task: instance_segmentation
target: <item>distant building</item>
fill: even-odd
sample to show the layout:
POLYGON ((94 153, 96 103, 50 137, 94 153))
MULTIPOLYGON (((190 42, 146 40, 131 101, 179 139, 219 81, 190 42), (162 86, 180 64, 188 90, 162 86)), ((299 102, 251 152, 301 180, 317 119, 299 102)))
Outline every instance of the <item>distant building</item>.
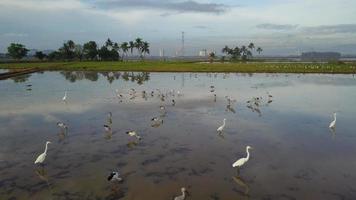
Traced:
POLYGON ((207 57, 212 53, 216 54, 216 52, 212 50, 202 49, 203 50, 199 51, 199 56, 202 57, 207 57))
POLYGON ((301 58, 302 61, 317 61, 321 62, 330 61, 336 61, 340 59, 341 58, 341 54, 336 52, 304 52, 306 53, 302 53, 301 58))
POLYGON ((206 49, 202 49, 204 50, 199 51, 199 56, 202 57, 207 57, 208 55, 208 53, 206 49))

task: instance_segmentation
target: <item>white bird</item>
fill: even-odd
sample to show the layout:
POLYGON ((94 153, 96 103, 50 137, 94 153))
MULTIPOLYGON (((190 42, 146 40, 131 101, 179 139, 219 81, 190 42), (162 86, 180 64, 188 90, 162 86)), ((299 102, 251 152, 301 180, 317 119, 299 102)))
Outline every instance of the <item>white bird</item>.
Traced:
POLYGON ((65 93, 62 99, 64 101, 66 101, 67 97, 67 91, 65 91, 65 93))
POLYGON ((334 120, 330 123, 329 128, 334 129, 336 125, 336 113, 334 113, 333 117, 334 115, 334 120))
POLYGON ((233 168, 237 167, 239 171, 240 166, 241 167, 249 160, 250 156, 249 149, 253 149, 252 147, 248 146, 247 145, 246 150, 247 156, 245 158, 241 158, 237 160, 237 161, 232 164, 232 167, 235 167, 233 168))
POLYGON ((219 127, 218 126, 217 132, 221 133, 223 130, 226 124, 225 125, 226 120, 224 117, 223 124, 223 125, 219 127))
POLYGON ((112 130, 110 126, 108 125, 103 125, 106 132, 111 132, 112 130))
POLYGON ((137 131, 127 131, 126 134, 132 137, 135 137, 139 140, 141 140, 141 137, 135 132, 137 131))
POLYGON ((108 181, 113 181, 111 182, 118 181, 118 182, 122 181, 122 178, 118 176, 120 176, 119 172, 111 172, 109 176, 107 178, 108 181))
POLYGON ((46 142, 45 151, 43 153, 38 156, 34 163, 35 164, 40 163, 38 164, 42 164, 45 160, 47 154, 48 144, 52 143, 48 141, 46 142))
POLYGON ((186 190, 183 186, 183 188, 181 188, 182 195, 175 197, 174 200, 184 200, 186 197, 186 190))
POLYGON ((67 129, 68 128, 66 124, 62 122, 57 122, 57 126, 61 128, 62 129, 67 129))

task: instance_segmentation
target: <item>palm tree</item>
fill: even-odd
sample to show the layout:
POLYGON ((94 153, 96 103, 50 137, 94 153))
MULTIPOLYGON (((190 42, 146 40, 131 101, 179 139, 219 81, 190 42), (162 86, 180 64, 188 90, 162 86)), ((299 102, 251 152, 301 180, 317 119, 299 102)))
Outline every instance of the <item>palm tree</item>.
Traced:
POLYGON ((130 48, 128 42, 123 42, 120 46, 123 52, 123 60, 124 58, 124 54, 126 56, 129 49, 130 48))
POLYGON ((247 60, 247 59, 249 55, 250 53, 251 55, 251 53, 246 46, 243 45, 240 50, 241 52, 242 59, 243 61, 247 60))
POLYGON ((260 53, 264 50, 260 47, 258 47, 256 51, 259 53, 257 54, 262 54, 260 53))
POLYGON ((227 56, 231 50, 227 45, 222 49, 222 53, 226 54, 227 56))
POLYGON ((249 49, 252 50, 256 47, 255 46, 254 43, 250 43, 248 46, 249 49))
POLYGON ((146 41, 145 40, 142 44, 141 50, 143 53, 145 57, 147 53, 148 55, 150 52, 149 47, 149 43, 146 41))
POLYGON ((105 46, 108 47, 112 47, 113 45, 113 43, 110 39, 109 37, 105 43, 105 46))
POLYGON ((133 50, 135 47, 135 43, 133 41, 129 41, 129 48, 131 53, 131 57, 133 54, 133 50))
POLYGON ((135 41, 134 45, 136 49, 137 49, 141 58, 142 58, 142 50, 143 40, 140 38, 136 38, 135 41))

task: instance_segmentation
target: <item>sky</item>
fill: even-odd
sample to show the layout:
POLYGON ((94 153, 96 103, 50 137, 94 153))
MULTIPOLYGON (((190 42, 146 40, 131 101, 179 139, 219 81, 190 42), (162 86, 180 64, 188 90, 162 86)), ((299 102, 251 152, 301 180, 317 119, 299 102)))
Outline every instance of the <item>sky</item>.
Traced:
POLYGON ((246 45, 251 42, 263 48, 263 55, 298 55, 302 52, 309 51, 336 51, 346 54, 356 54, 356 0, 210 0, 61 0, 0 0, 0 52, 5 52, 8 45, 12 42, 24 43, 27 48, 43 50, 59 48, 63 42, 70 39, 81 44, 91 40, 97 41, 101 46, 107 38, 120 43, 140 37, 149 42, 151 46, 151 55, 159 55, 159 49, 164 49, 167 55, 173 55, 181 49, 181 32, 185 31, 185 55, 198 55, 199 50, 206 49, 220 52, 225 45, 232 46, 246 45))

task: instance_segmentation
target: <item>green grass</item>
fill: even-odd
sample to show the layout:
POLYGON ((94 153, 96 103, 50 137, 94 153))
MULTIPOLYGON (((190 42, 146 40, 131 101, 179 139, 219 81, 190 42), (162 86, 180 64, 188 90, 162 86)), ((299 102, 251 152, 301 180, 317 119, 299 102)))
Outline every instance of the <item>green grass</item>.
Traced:
POLYGON ((44 70, 66 70, 79 71, 83 70, 92 71, 135 71, 158 72, 233 72, 256 73, 346 73, 344 74, 356 73, 356 63, 348 63, 344 64, 332 63, 267 63, 260 62, 240 63, 212 63, 190 62, 168 62, 156 61, 134 62, 94 62, 86 61, 84 62, 46 62, 12 63, 1 63, 0 68, 7 69, 15 69, 38 68, 44 70))

